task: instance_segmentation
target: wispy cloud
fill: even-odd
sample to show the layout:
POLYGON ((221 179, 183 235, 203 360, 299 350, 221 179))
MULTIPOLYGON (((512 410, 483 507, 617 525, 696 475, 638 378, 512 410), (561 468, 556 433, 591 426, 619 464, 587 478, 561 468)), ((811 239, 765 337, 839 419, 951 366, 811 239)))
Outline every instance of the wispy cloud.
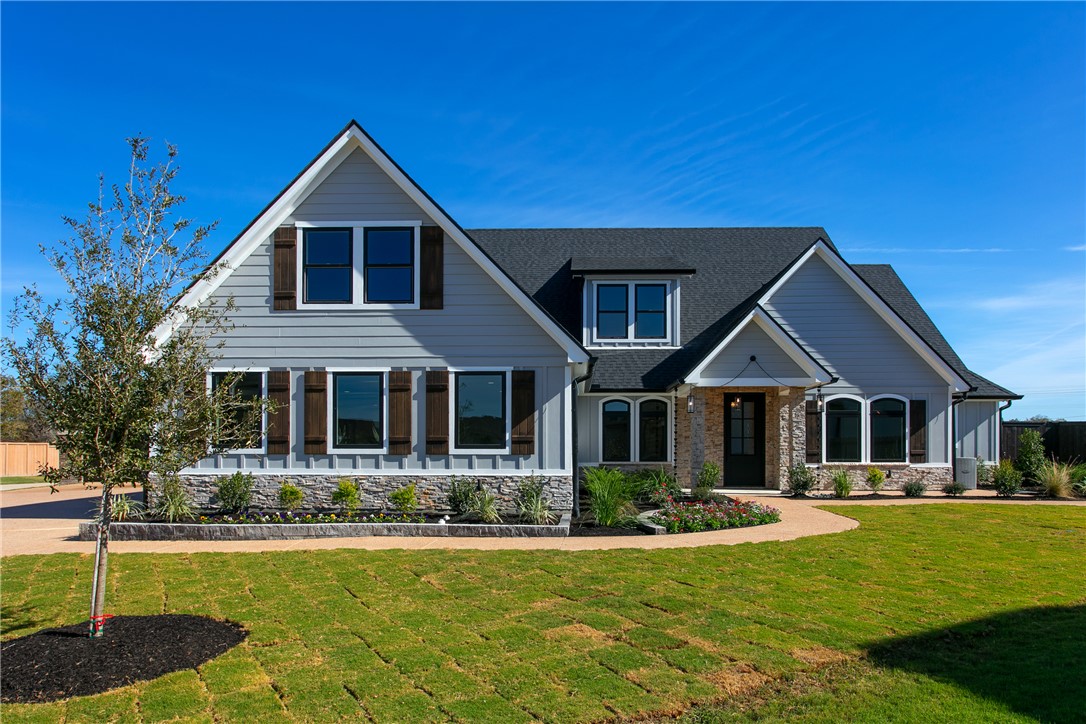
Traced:
POLYGON ((995 253, 1009 253, 1016 250, 997 247, 974 247, 940 248, 930 247, 926 248, 910 247, 851 247, 843 250, 848 253, 880 253, 884 254, 915 253, 958 254, 978 253, 982 254, 995 253))
POLYGON ((982 298, 967 299, 962 302, 966 307, 993 312, 1004 312, 1046 308, 1068 308, 1068 300, 1082 299, 1083 284, 1081 280, 1064 279, 1026 287, 1014 294, 982 298))
POLYGON ((1064 247, 1064 251, 1075 252, 1082 252, 1086 251, 1086 244, 1082 245, 1064 247))

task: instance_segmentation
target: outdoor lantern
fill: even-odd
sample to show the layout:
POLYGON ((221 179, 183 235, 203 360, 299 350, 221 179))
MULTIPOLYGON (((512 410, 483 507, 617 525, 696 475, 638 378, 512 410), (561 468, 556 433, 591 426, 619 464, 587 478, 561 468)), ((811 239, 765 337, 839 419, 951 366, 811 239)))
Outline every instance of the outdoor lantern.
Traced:
POLYGON ((737 393, 733 399, 731 403, 731 408, 736 408, 740 407, 741 403, 741 398, 737 393))
POLYGON ((686 405, 687 412, 692 414, 695 410, 695 399, 692 393, 688 395, 686 405))

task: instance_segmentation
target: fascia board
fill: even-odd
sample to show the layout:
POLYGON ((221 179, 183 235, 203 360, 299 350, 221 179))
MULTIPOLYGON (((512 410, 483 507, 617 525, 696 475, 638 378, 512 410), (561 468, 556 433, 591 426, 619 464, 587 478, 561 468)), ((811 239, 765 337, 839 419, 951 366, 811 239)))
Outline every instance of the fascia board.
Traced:
POLYGON ((778 290, 813 256, 817 254, 844 281, 923 359, 949 384, 957 391, 968 391, 972 387, 940 356, 880 297, 847 265, 841 257, 829 249, 823 240, 819 240, 810 250, 796 260, 793 265, 758 301, 759 307, 767 304, 778 290))

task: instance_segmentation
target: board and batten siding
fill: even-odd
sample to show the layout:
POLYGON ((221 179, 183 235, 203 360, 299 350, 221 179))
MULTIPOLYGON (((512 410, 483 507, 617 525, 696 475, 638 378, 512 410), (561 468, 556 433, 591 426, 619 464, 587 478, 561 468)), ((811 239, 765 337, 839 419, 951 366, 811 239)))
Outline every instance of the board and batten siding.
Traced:
POLYGON ((950 388, 946 381, 922 358, 821 258, 814 254, 773 295, 764 305, 768 313, 839 380, 822 388, 824 397, 845 393, 868 399, 885 394, 896 394, 911 399, 927 400, 928 463, 950 464, 949 423, 950 388))
POLYGON ((734 380, 731 384, 738 386, 743 384, 743 378, 765 378, 767 373, 776 378, 807 378, 807 373, 795 363, 763 329, 752 323, 747 325, 706 368, 701 374, 703 378, 734 380), (749 361, 752 355, 756 357, 757 365, 749 361))
POLYGON ((982 458, 988 462, 998 461, 999 427, 999 401, 981 400, 973 401, 967 400, 955 406, 957 438, 957 456, 964 457, 982 458))

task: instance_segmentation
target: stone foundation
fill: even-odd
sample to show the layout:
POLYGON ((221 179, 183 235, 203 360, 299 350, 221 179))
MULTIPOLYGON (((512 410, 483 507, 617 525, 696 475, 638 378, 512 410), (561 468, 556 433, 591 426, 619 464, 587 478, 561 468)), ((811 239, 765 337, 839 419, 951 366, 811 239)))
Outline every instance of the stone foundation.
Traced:
MULTIPOLYGON (((350 480, 358 486, 362 509, 391 509, 387 494, 414 483, 421 510, 448 510, 448 490, 453 479, 481 483, 483 487, 496 495, 500 512, 515 512, 514 497, 527 476, 474 476, 469 473, 457 476, 439 475, 417 476, 374 476, 343 474, 311 475, 270 474, 253 471, 254 482, 251 506, 257 509, 279 509, 278 495, 280 487, 287 482, 296 486, 303 491, 302 509, 326 509, 338 507, 330 499, 342 479, 350 480)), ((215 508, 215 494, 220 478, 230 475, 232 470, 212 475, 180 475, 179 478, 197 508, 215 508)), ((572 477, 539 476, 544 482, 545 495, 554 511, 571 511, 573 502, 572 477)))
POLYGON ((871 490, 866 481, 867 468, 876 467, 885 473, 889 472, 883 486, 883 490, 901 490, 907 482, 920 481, 929 489, 938 490, 944 485, 953 481, 953 471, 951 466, 928 467, 918 467, 905 464, 873 464, 853 463, 849 464, 824 464, 814 469, 818 490, 833 490, 832 473, 838 469, 847 469, 854 491, 871 490))

